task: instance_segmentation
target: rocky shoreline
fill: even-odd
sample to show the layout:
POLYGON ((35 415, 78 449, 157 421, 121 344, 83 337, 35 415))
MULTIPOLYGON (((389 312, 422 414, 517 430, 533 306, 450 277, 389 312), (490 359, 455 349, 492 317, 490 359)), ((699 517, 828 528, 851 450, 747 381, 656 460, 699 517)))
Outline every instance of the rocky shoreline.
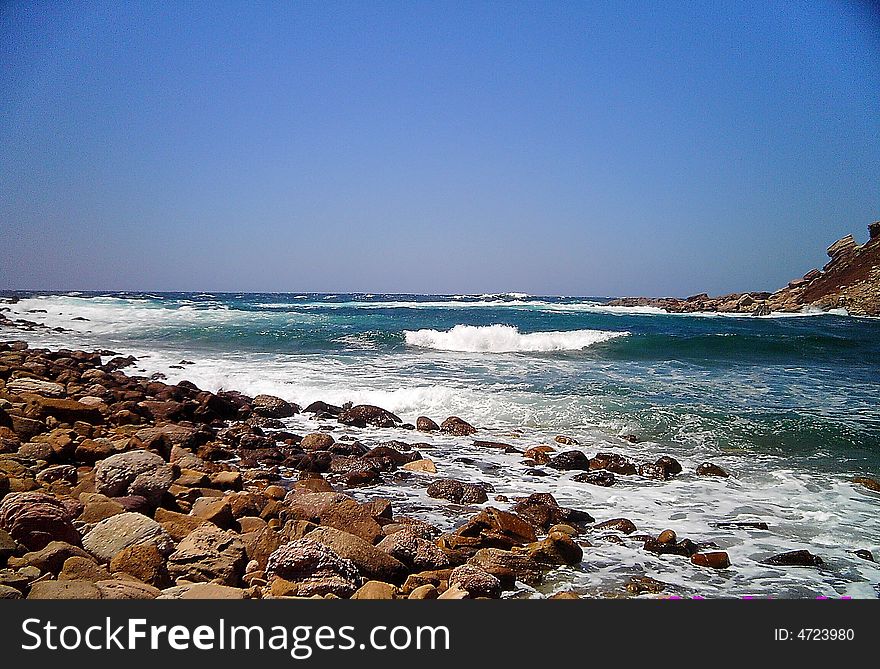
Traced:
MULTIPOLYGON (((509 510, 493 507, 486 486, 444 478, 434 462, 422 453, 431 432, 471 438, 482 449, 502 449, 549 473, 577 471, 576 480, 596 486, 613 486, 616 476, 637 476, 655 484, 681 474, 682 466, 669 456, 638 464, 615 452, 587 456, 570 436, 520 451, 508 444, 480 439, 478 429, 456 416, 437 422, 423 415, 412 425, 378 406, 337 406, 318 401, 304 408, 267 394, 251 398, 235 391, 207 392, 186 381, 170 386, 159 377, 131 376, 122 371, 136 361, 113 352, 33 349, 23 341, 0 343, 0 598, 65 599, 307 598, 410 599, 499 598, 523 585, 537 585, 563 567, 580 565, 592 542, 637 542, 646 551, 708 569, 732 569, 729 555, 710 542, 696 542, 667 530, 655 536, 641 533, 629 518, 594 519, 586 510, 561 507, 550 493, 525 493, 521 498, 494 497, 509 510), (461 516, 454 530, 445 532, 425 521, 399 514, 389 500, 374 496, 358 502, 351 493, 397 477, 422 477, 428 497, 461 516), (350 434, 389 426, 412 431, 412 443, 394 440, 368 447, 350 434), (302 412, 312 416, 317 429, 304 435, 290 433, 283 420, 302 412), (347 433, 334 438, 334 425, 344 426, 347 433)), ((621 596, 663 593, 666 584, 636 573, 621 583, 621 596)), ((767 565, 820 567, 822 558, 801 549, 769 557, 767 565)), ((698 476, 727 477, 728 471, 706 462, 695 470, 698 476)), ((855 483, 880 491, 880 482, 862 478, 855 483)), ((578 598, 565 587, 552 598, 578 598)))
POLYGON ((821 269, 813 269, 774 292, 735 293, 714 297, 704 293, 682 299, 670 297, 662 298, 628 297, 608 301, 608 306, 633 307, 657 307, 672 313, 687 313, 708 312, 749 314, 757 316, 768 315, 775 312, 790 313, 808 309, 827 311, 834 309, 845 309, 852 316, 880 316, 880 221, 869 225, 869 239, 864 245, 857 245, 851 234, 833 243, 827 250, 830 261, 821 269))

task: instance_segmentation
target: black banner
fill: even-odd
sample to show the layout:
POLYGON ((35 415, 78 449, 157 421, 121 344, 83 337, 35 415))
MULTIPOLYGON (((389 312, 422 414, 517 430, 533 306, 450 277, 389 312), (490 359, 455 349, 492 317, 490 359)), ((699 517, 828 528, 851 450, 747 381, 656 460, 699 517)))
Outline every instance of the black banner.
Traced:
POLYGON ((345 660, 379 660, 386 666, 446 666, 452 661, 507 663, 511 666, 567 664, 577 658, 605 657, 609 651, 621 661, 706 662, 722 658, 797 661, 863 656, 875 648, 879 602, 848 600, 711 601, 687 600, 611 601, 425 601, 419 602, 266 600, 262 601, 103 601, 24 601, 0 603, 0 654, 6 667, 16 662, 88 661, 90 666, 119 666, 119 662, 209 661, 212 666, 238 666, 248 661, 334 666, 345 660))

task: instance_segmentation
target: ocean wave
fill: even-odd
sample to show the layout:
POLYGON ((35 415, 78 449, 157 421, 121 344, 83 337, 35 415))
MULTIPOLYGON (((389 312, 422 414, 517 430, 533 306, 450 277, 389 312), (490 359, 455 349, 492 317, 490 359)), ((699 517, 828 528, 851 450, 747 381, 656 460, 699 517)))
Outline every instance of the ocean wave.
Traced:
POLYGON ((539 332, 523 334, 514 326, 497 324, 488 326, 457 325, 447 331, 428 329, 413 331, 404 331, 406 344, 415 347, 449 351, 502 353, 509 352, 540 352, 578 350, 615 338, 628 335, 628 333, 598 330, 586 330, 539 332))

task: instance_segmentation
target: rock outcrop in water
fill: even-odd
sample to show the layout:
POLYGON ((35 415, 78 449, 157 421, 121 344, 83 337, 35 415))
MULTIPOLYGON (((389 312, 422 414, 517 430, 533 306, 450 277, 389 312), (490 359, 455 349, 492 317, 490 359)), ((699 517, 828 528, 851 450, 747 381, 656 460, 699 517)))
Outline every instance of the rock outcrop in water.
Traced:
POLYGON ((772 312, 796 312, 808 307, 825 311, 842 308, 852 315, 880 316, 880 221, 869 225, 869 239, 864 245, 857 245, 851 234, 833 243, 827 250, 830 261, 821 269, 813 269, 800 278, 791 281, 784 287, 772 293, 766 292, 735 293, 714 297, 704 293, 685 298, 621 298, 610 301, 608 306, 649 306, 662 308, 671 313, 714 312, 766 315, 772 312))

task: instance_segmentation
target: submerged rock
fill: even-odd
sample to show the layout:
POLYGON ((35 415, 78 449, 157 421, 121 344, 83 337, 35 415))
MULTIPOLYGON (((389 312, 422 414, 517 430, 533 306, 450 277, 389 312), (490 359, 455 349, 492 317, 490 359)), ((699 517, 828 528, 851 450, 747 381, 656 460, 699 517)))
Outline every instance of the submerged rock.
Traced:
POLYGON ((762 564, 777 566, 794 566, 817 567, 823 566, 824 562, 820 557, 811 553, 807 550, 796 550, 775 555, 762 561, 762 564))

